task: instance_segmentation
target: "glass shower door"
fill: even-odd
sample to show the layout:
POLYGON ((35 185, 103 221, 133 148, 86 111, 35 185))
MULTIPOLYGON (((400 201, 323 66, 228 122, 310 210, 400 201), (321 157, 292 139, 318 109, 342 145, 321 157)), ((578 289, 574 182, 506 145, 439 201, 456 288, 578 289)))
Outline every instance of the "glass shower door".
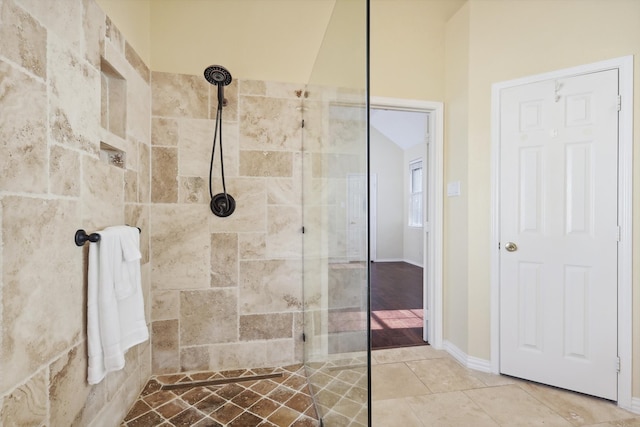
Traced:
POLYGON ((367 0, 337 0, 302 100, 303 126, 303 264, 305 363, 312 395, 324 426, 369 426, 369 284, 368 213, 367 74, 367 0))

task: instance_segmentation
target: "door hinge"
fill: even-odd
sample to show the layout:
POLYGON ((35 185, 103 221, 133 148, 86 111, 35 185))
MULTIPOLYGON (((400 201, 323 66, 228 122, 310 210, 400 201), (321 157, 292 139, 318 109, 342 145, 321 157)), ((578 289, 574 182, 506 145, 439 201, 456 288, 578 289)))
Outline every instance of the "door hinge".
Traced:
POLYGON ((306 334, 304 333, 302 333, 302 341, 305 342, 306 342, 306 334))
POLYGON ((618 95, 617 98, 617 111, 621 112, 621 95, 618 95))
POLYGON ((302 234, 306 233, 305 232, 305 228, 303 225, 301 229, 302 234))
POLYGON ((617 226, 617 230, 616 231, 617 235, 616 238, 619 243, 621 240, 621 227, 619 226, 617 226))
POLYGON ((303 119, 301 122, 301 127, 304 128, 305 124, 305 120, 303 119))
POLYGON ((616 371, 619 373, 621 369, 621 362, 619 357, 616 357, 616 371))

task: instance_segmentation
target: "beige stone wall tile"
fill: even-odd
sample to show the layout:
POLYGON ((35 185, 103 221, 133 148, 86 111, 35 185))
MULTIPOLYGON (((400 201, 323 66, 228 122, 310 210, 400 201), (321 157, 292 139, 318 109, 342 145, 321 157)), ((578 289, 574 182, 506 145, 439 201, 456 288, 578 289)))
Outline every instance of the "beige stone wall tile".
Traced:
POLYGON ((133 170, 126 170, 124 173, 124 199, 125 203, 136 203, 138 200, 138 173, 133 170))
POLYGON ((51 100, 49 121, 51 129, 51 135, 56 142, 95 154, 99 152, 100 119, 101 115, 100 106, 100 92, 96 89, 100 88, 100 73, 59 41, 50 38, 48 54, 48 59, 51 100))
MULTIPOLYGON (((147 340, 146 342, 142 343, 137 346, 138 351, 139 365, 139 377, 138 390, 142 390, 148 380, 152 374, 151 361, 152 355, 152 351, 151 340, 147 340)), ((151 331, 151 327, 149 327, 150 333, 151 331)))
POLYGON ((138 147, 138 201, 141 203, 149 203, 151 200, 151 150, 150 146, 144 143, 140 143, 138 147))
POLYGON ((45 200, 6 196, 2 200, 3 240, 2 345, 0 357, 0 365, 12 367, 4 370, 0 380, 0 394, 23 381, 39 368, 43 362, 50 359, 80 339, 83 328, 83 306, 85 285, 82 281, 82 253, 71 242, 79 223, 79 209, 77 203, 69 200, 45 200))
POLYGON ((104 130, 109 129, 109 95, 108 97, 109 89, 109 80, 106 74, 101 73, 101 95, 100 102, 101 100, 100 109, 101 114, 100 121, 101 126, 104 130))
POLYGON ((238 233, 213 233, 211 237, 211 287, 228 287, 237 286, 238 280, 238 233))
POLYGON ((239 254, 239 258, 243 260, 247 260, 264 259, 266 250, 266 237, 265 233, 239 233, 238 236, 239 254))
POLYGON ((79 153, 65 148, 61 146, 54 145, 50 147, 49 164, 50 188, 51 193, 69 196, 79 196, 81 188, 80 182, 81 162, 79 153))
POLYGON ((89 156, 83 156, 82 206, 82 227, 89 232, 97 231, 105 227, 124 223, 124 171, 120 168, 109 165, 89 156))
POLYGON ((41 83, 12 67, 7 63, 0 61, 0 86, 2 90, 0 94, 0 138, 3 142, 0 146, 0 188, 11 191, 39 192, 47 192, 47 148, 46 125, 46 102, 47 96, 45 86, 41 83))
POLYGON ((107 98, 107 115, 108 125, 106 129, 123 139, 126 139, 128 114, 130 115, 128 100, 136 96, 129 97, 127 96, 130 91, 130 85, 126 80, 118 78, 107 77, 106 82, 106 92, 101 92, 102 102, 107 98))
POLYGON ((197 347, 183 347, 181 350, 181 371, 185 372, 192 371, 205 371, 209 369, 210 363, 210 355, 208 346, 199 346, 197 347))
POLYGON ((361 263, 350 263, 347 268, 342 268, 338 265, 330 265, 328 269, 328 282, 327 289, 329 296, 329 306, 333 308, 364 308, 366 304, 365 296, 362 292, 366 287, 367 274, 366 265, 361 263))
POLYGON ((124 51, 124 43, 125 41, 123 36, 119 29, 117 28, 111 19, 107 15, 105 25, 105 37, 109 42, 118 52, 123 53, 124 51))
POLYGON ((147 65, 129 43, 125 39, 125 57, 129 63, 145 82, 149 83, 151 78, 150 70, 147 65))
POLYGON ((265 340, 288 338, 292 337, 292 326, 293 313, 275 313, 273 314, 267 314, 245 315, 240 316, 240 341, 265 340))
MULTIPOLYGON (((131 405, 136 399, 141 389, 139 386, 140 380, 137 374, 127 378, 125 382, 112 400, 107 402, 89 425, 92 427, 112 427, 115 419, 117 423, 125 417, 131 405)), ((78 424, 77 427, 83 426, 88 424, 78 424)))
POLYGON ((251 341, 253 342, 222 344, 217 344, 209 346, 210 356, 210 370, 224 370, 237 369, 251 367, 267 367, 274 366, 269 364, 266 358, 267 345, 267 341, 251 341))
POLYGON ((294 322, 293 333, 293 353, 295 361, 301 363, 304 361, 304 356, 305 344, 302 339, 302 335, 305 331, 304 318, 304 311, 299 311, 294 313, 293 312, 294 317, 293 324, 294 322))
POLYGON ((89 389, 89 393, 86 397, 83 407, 70 426, 77 427, 90 425, 91 421, 95 418, 107 402, 106 397, 107 391, 106 382, 105 381, 93 386, 89 389))
POLYGON ((154 116, 177 117, 197 118, 204 119, 208 118, 209 112, 208 108, 209 102, 208 97, 210 84, 202 77, 189 75, 165 73, 161 72, 152 72, 151 82, 152 92, 152 111, 154 116))
POLYGON ((64 43, 77 50, 79 49, 81 45, 83 24, 82 7, 78 4, 78 0, 57 0, 54 2, 43 2, 40 0, 19 0, 20 4, 32 15, 48 29, 49 34, 54 34, 61 39, 64 43))
POLYGON ((0 40, 0 54, 23 67, 39 77, 45 79, 47 71, 47 30, 33 17, 15 4, 14 0, 4 0, 0 5, 0 40))
POLYGON ((106 27, 106 17, 103 11, 97 4, 95 0, 82 0, 83 10, 83 27, 84 41, 85 57, 96 69, 100 69, 100 58, 104 48, 104 42, 106 27))
POLYGON ((266 360, 274 366, 285 366, 300 362, 302 360, 296 360, 294 356, 294 346, 292 340, 274 340, 276 339, 266 341, 266 360))
POLYGON ((201 205, 153 205, 151 209, 151 257, 153 261, 152 272, 152 285, 154 289, 187 289, 208 288, 210 284, 210 236, 203 224, 210 213, 207 208, 201 205))
POLYGON ((239 91, 240 95, 262 95, 262 96, 266 95, 267 85, 266 81, 256 80, 242 80, 239 84, 239 91))
POLYGON ((178 187, 177 183, 178 165, 178 153, 176 148, 157 147, 153 147, 151 151, 152 155, 152 163, 151 201, 155 203, 176 203, 178 200, 178 187))
POLYGON ((241 176, 283 177, 291 177, 293 172, 293 157, 291 152, 265 151, 240 151, 239 160, 239 171, 241 176))
POLYGON ((154 290, 152 293, 152 309, 151 313, 153 321, 162 320, 179 319, 180 307, 180 292, 176 290, 163 291, 159 290, 154 290))
POLYGON ((179 185, 179 203, 190 203, 209 204, 210 202, 208 185, 205 179, 198 177, 187 177, 182 176, 178 177, 179 185))
POLYGON ((324 150, 323 141, 329 143, 327 134, 328 134, 327 112, 326 103, 309 100, 305 99, 304 102, 302 118, 305 120, 304 135, 304 143, 305 151, 312 152, 318 152, 324 150))
POLYGON ((24 384, 14 390, 2 400, 0 407, 0 424, 7 426, 31 426, 42 425, 47 422, 47 409, 48 379, 46 370, 43 369, 38 372, 24 384))
POLYGON ((138 352, 135 347, 128 350, 125 354, 125 364, 123 369, 109 373, 103 381, 106 381, 107 387, 107 400, 112 401, 120 391, 126 381, 129 377, 138 375, 138 352))
POLYGON ((149 262, 141 265, 141 277, 143 297, 144 302, 145 320, 148 325, 151 321, 151 273, 150 275, 151 266, 149 262))
POLYGON ((179 368, 179 324, 178 320, 164 320, 162 321, 154 321, 151 328, 152 334, 152 372, 155 374, 170 373, 178 372, 179 368))
MULTIPOLYGON (((224 218, 218 217, 210 213, 209 216, 209 228, 212 233, 219 232, 262 232, 266 231, 266 187, 264 179, 246 178, 226 178, 227 193, 234 197, 236 204, 236 209, 232 215, 224 218)), ((222 184, 220 179, 213 179, 214 194, 218 193, 222 191, 222 184)))
POLYGON ((177 146, 179 137, 179 127, 178 120, 169 118, 159 117, 152 117, 152 132, 151 143, 155 146, 177 146))
POLYGON ((305 85, 302 84, 268 81, 266 83, 266 91, 265 95, 268 97, 277 98, 283 98, 303 100, 305 95, 304 88, 305 90, 305 85))
MULTIPOLYGON (((239 85, 238 80, 234 79, 230 82, 232 83, 224 87, 224 98, 226 102, 223 106, 222 111, 223 109, 222 117, 223 121, 230 122, 237 122, 239 107, 238 108, 239 85)), ((217 86, 212 85, 209 87, 210 105, 209 119, 215 119, 218 107, 217 94, 217 86)))
POLYGON ((299 260, 266 260, 262 261, 240 261, 240 274, 239 287, 240 295, 239 306, 241 314, 266 313, 296 311, 302 307, 301 264, 299 260))
POLYGON ((301 149, 302 133, 301 123, 302 117, 299 108, 299 101, 255 96, 241 96, 242 109, 239 113, 240 139, 240 149, 245 150, 298 151, 301 149))
POLYGON ((201 345, 214 343, 231 342, 238 341, 238 327, 237 294, 235 289, 213 289, 211 290, 184 291, 180 292, 180 344, 184 346, 201 345))
POLYGON ((296 205, 300 206, 302 203, 302 182, 300 179, 288 178, 272 178, 267 181, 267 203, 270 205, 296 205))
POLYGON ((124 142, 126 157, 126 169, 138 172, 140 165, 140 150, 142 145, 147 145, 134 137, 130 136, 124 142))
POLYGON ((136 74, 129 71, 127 81, 127 89, 126 108, 127 112, 126 119, 126 130, 128 135, 148 144, 151 144, 151 124, 150 120, 151 114, 151 89, 149 83, 136 74))
POLYGON ((302 253, 302 208, 299 206, 288 206, 284 209, 280 206, 267 206, 267 217, 268 231, 266 239, 266 254, 267 258, 292 258, 301 259, 302 253))
POLYGON ((49 397, 51 404, 50 425, 73 426, 75 419, 84 419, 83 413, 86 401, 92 388, 86 383, 87 371, 87 361, 86 345, 83 343, 74 347, 50 365, 50 376, 49 397))
MULTIPOLYGON (((193 119, 181 119, 179 122, 179 164, 178 168, 180 176, 196 176, 203 177, 208 176, 213 137, 214 137, 215 124, 213 120, 193 119)), ((219 162, 219 137, 216 146, 217 161, 219 162)), ((223 143, 226 142, 223 134, 223 143)))
POLYGON ((148 263, 150 259, 149 255, 150 249, 149 250, 150 242, 149 238, 150 234, 150 224, 149 220, 150 210, 149 206, 137 204, 127 204, 125 207, 125 218, 124 223, 128 224, 128 225, 140 228, 140 249, 142 256, 140 261, 141 265, 148 263))

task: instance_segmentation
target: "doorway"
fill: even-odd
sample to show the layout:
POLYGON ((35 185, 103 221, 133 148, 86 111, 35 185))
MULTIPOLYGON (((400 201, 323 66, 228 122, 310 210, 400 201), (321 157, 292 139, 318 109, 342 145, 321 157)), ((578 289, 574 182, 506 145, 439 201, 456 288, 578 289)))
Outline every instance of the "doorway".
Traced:
MULTIPOLYGON (((409 155, 405 163, 403 154, 403 164, 419 159, 423 162, 421 181, 423 191, 422 214, 423 224, 408 231, 407 240, 419 239, 419 251, 417 261, 410 262, 403 267, 420 266, 422 270, 421 278, 422 292, 420 306, 417 310, 422 310, 422 339, 436 348, 442 348, 442 211, 443 135, 443 103, 423 101, 372 97, 370 107, 373 113, 377 110, 383 110, 422 116, 425 122, 423 135, 417 137, 422 141, 418 149, 418 154, 409 155)), ((401 222, 401 233, 405 236, 404 224, 407 224, 408 207, 404 196, 394 201, 383 199, 379 191, 375 196, 377 200, 376 215, 370 218, 370 227, 376 236, 378 251, 372 250, 372 261, 407 261, 404 259, 388 258, 380 250, 382 244, 398 244, 382 237, 377 229, 382 207, 397 211, 396 221, 401 222)), ((409 179, 406 174, 401 180, 402 184, 398 184, 398 192, 404 195, 405 185, 409 179)), ((377 188, 383 185, 382 177, 376 176, 377 188)), ((415 319, 407 319, 407 321, 415 322, 415 319)), ((375 317, 371 324, 375 326, 375 317)))
POLYGON ((630 104, 623 101, 628 94, 629 61, 624 58, 497 84, 493 88, 494 142, 494 237, 497 250, 492 255, 492 329, 497 339, 492 339, 492 370, 616 401, 624 408, 630 403, 630 309, 628 297, 630 290, 631 175, 630 160, 630 104))

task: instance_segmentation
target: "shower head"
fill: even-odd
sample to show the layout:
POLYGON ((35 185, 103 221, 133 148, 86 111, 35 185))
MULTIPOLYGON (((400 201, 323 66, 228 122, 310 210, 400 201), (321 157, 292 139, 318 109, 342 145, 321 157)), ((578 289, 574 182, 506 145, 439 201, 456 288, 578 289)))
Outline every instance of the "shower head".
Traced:
POLYGON ((232 77, 229 71, 225 68, 221 66, 217 65, 211 65, 204 70, 204 77, 210 84, 218 86, 225 86, 230 84, 232 80, 232 77))

